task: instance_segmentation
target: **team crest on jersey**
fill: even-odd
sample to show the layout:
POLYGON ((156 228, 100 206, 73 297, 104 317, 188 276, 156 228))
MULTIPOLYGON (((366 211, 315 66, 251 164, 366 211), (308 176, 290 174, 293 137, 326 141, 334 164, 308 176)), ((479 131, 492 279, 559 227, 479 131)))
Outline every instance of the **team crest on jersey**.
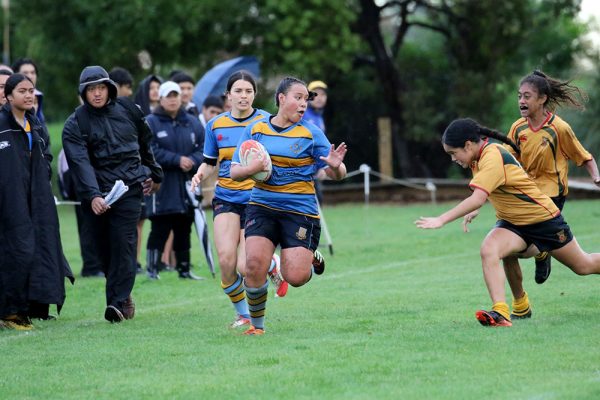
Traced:
POLYGON ((1 143, 0 141, 0 150, 2 150, 11 146, 10 142, 6 141, 2 141, 1 143))
POLYGON ((296 233, 296 235, 297 239, 302 240, 306 240, 307 236, 307 229, 303 227, 300 227, 296 233))
POLYGON ((290 150, 295 154, 298 154, 301 150, 300 145, 297 143, 294 144, 290 146, 290 150))
POLYGON ((567 239, 567 236, 564 230, 562 230, 556 233, 557 237, 560 243, 564 243, 567 239))

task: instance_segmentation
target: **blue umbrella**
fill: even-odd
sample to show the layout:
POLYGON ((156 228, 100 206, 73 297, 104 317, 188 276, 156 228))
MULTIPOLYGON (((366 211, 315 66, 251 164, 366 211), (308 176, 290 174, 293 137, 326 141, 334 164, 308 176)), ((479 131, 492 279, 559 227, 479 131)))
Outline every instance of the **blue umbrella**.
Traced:
POLYGON ((204 76, 197 82, 193 96, 193 101, 200 109, 206 98, 211 95, 219 96, 225 93, 227 81, 230 75, 240 70, 248 70, 258 80, 260 73, 260 67, 258 59, 253 56, 241 56, 218 64, 204 74, 204 76))

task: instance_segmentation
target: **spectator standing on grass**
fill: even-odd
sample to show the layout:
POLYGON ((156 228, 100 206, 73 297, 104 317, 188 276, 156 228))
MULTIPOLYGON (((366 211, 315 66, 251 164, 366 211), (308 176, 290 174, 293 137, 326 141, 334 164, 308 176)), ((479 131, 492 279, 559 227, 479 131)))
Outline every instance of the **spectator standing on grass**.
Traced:
POLYGON ((37 89, 37 80, 39 76, 39 72, 37 66, 33 60, 29 58, 19 58, 13 63, 12 67, 13 73, 20 73, 28 77, 36 88, 35 93, 34 105, 35 113, 40 123, 44 125, 46 124, 45 117, 43 111, 43 102, 44 96, 42 92, 37 89))
POLYGON ((506 327, 512 326, 511 312, 506 300, 504 281, 513 279, 500 265, 500 261, 510 256, 532 257, 544 250, 578 275, 600 274, 600 253, 586 253, 582 250, 557 206, 550 197, 543 193, 518 162, 504 146, 488 142, 484 137, 499 140, 511 146, 515 152, 519 153, 517 145, 502 134, 480 125, 471 119, 459 119, 452 122, 443 133, 442 142, 444 149, 458 165, 464 168, 471 168, 474 177, 469 184, 472 194, 455 207, 437 217, 420 217, 415 223, 419 228, 437 229, 463 216, 463 228, 466 232, 472 218, 488 199, 496 211, 498 221, 482 242, 480 252, 484 278, 492 303, 491 310, 480 310, 475 313, 476 318, 483 326, 506 327))
POLYGON ((49 304, 56 304, 59 313, 65 300, 64 277, 74 278, 62 251, 58 216, 50 182, 51 174, 49 145, 47 132, 33 112, 35 90, 32 80, 21 74, 13 74, 6 81, 4 91, 7 101, 0 110, 0 188, 0 240, 0 328, 23 330, 32 330, 31 318, 50 319, 49 304))
POLYGON ((202 150, 204 142, 204 130, 198 119, 187 113, 182 106, 180 85, 172 81, 168 81, 159 86, 159 105, 147 119, 149 125, 153 133, 152 147, 158 163, 162 166, 164 173, 163 182, 159 191, 145 198, 147 216, 151 221, 151 230, 147 244, 147 272, 150 279, 159 279, 159 265, 160 257, 170 232, 173 231, 173 247, 176 257, 176 269, 181 279, 202 280, 191 272, 190 253, 191 242, 190 241, 191 227, 194 221, 194 212, 186 187, 186 182, 190 180, 193 173, 202 162, 202 150))
POLYGON ((246 166, 240 164, 239 146, 244 141, 250 139, 259 141, 271 156, 273 169, 270 178, 264 182, 257 182, 253 188, 246 211, 245 235, 246 255, 246 273, 244 281, 252 325, 245 333, 249 335, 264 335, 264 321, 268 291, 267 272, 276 247, 281 245, 281 272, 286 282, 298 288, 308 282, 314 273, 320 274, 324 273, 325 263, 323 257, 317 249, 320 237, 320 223, 313 180, 316 172, 323 167, 327 176, 336 180, 343 179, 347 173, 343 160, 348 149, 343 142, 337 148, 329 142, 324 133, 314 125, 302 120, 308 101, 315 95, 309 92, 305 83, 295 77, 286 77, 279 83, 274 97, 278 110, 276 115, 258 121, 247 127, 240 139, 232 160, 231 179, 241 181, 260 171, 266 171, 268 161, 257 157, 246 166))
POLYGON ((136 225, 140 215, 143 194, 149 195, 158 190, 163 176, 162 169, 155 160, 151 147, 152 134, 140 110, 126 98, 117 98, 117 87, 101 66, 87 66, 81 73, 79 83, 79 93, 84 102, 68 117, 63 130, 63 144, 69 165, 75 178, 78 195, 82 202, 82 211, 95 219, 93 235, 105 269, 106 281, 106 300, 105 319, 114 323, 133 318, 135 309, 131 293, 135 282, 136 268, 132 261, 135 256, 137 237, 136 225), (122 180, 129 189, 115 202, 109 206, 104 199, 117 180, 122 180))

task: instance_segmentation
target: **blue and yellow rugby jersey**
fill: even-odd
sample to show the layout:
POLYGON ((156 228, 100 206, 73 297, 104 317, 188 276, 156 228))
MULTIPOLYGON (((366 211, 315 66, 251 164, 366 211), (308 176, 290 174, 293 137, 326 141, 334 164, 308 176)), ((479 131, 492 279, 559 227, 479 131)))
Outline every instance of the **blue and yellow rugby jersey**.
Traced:
POLYGON ((519 146, 521 153, 518 157, 511 147, 507 145, 507 149, 516 156, 528 174, 536 183, 544 193, 551 197, 568 195, 568 160, 572 160, 579 166, 592 158, 591 154, 582 146, 569 125, 557 115, 550 113, 542 125, 536 129, 530 126, 527 118, 521 118, 512 125, 508 137, 519 146))
POLYGON ((264 146, 271 157, 273 168, 271 176, 267 181, 255 184, 251 194, 250 203, 270 208, 309 216, 315 218, 319 218, 317 206, 313 176, 318 170, 328 165, 318 158, 328 156, 331 144, 322 131, 314 125, 306 121, 302 120, 279 132, 270 124, 270 119, 266 118, 251 125, 244 131, 233 157, 233 163, 239 163, 239 144, 248 139, 256 140, 264 146))
POLYGON ((249 202, 251 189, 254 185, 254 181, 250 179, 240 182, 232 180, 230 176, 230 169, 232 157, 238 142, 243 133, 244 129, 249 125, 271 115, 267 112, 260 109, 255 109, 253 113, 247 118, 241 121, 232 117, 230 112, 223 113, 215 117, 208 122, 205 128, 204 157, 210 159, 219 160, 219 173, 217 183, 215 190, 215 197, 230 202, 240 204, 245 204, 249 202))
POLYGON ((477 188, 485 191, 489 195, 488 199, 495 209, 497 218, 507 221, 515 225, 529 225, 549 220, 559 215, 560 211, 551 199, 541 191, 535 183, 527 174, 515 158, 502 145, 487 143, 481 150, 479 158, 472 166, 473 178, 469 184, 470 188, 477 188))

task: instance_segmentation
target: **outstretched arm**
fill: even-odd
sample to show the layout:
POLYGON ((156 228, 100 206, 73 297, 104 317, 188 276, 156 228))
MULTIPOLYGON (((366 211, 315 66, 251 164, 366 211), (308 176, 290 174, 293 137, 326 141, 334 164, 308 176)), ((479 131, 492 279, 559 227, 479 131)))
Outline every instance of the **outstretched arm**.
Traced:
POLYGON ((592 159, 585 162, 584 163, 583 165, 588 172, 592 179, 594 183, 595 184, 600 187, 600 175, 597 164, 595 160, 592 155, 592 159))
POLYGON ((472 194, 467 198, 450 210, 437 217, 421 217, 414 223, 418 228, 427 229, 435 229, 440 228, 446 224, 466 215, 480 208, 484 204, 487 199, 488 195, 485 191, 476 188, 472 194))

